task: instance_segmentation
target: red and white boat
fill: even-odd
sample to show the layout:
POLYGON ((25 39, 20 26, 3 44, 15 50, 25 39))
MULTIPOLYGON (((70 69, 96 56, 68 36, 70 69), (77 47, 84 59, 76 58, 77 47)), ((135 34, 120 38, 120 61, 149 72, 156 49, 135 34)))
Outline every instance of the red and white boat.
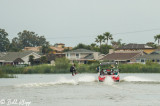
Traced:
MULTIPOLYGON (((106 77, 109 77, 112 78, 114 82, 115 81, 115 82, 119 82, 120 81, 119 69, 118 69, 118 66, 115 68, 115 67, 111 69, 101 69, 101 70, 99 70, 100 72, 99 73, 98 79, 100 82, 104 82, 106 78, 106 77)), ((108 65, 108 64, 111 64, 111 63, 103 63, 103 64, 100 64, 100 66, 105 65, 107 64, 108 65)), ((118 65, 115 63, 116 65, 118 65)), ((113 64, 113 63, 112 63, 113 64)), ((99 69, 100 69, 100 68, 99 69)))

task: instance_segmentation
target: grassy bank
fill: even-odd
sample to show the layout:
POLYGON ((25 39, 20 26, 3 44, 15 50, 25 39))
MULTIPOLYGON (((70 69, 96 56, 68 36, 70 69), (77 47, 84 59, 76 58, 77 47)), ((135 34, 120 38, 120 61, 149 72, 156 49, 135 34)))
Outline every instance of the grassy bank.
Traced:
MULTIPOLYGON (((42 73, 70 73, 70 68, 72 64, 70 64, 70 61, 68 59, 64 58, 60 58, 56 59, 54 67, 53 65, 44 64, 40 65, 29 66, 27 67, 21 67, 5 66, 1 66, 0 69, 3 70, 3 73, 14 74, 27 74, 42 73)), ((86 72, 88 73, 92 73, 96 72, 96 68, 98 65, 98 63, 95 63, 91 64, 76 64, 76 68, 78 73, 82 73, 86 72)))
POLYGON ((17 77, 12 74, 8 74, 4 73, 1 69, 0 72, 0 78, 14 78, 17 77))
MULTIPOLYGON (((20 67, 22 68, 18 67, 8 66, 4 66, 0 67, 1 70, 3 70, 3 73, 14 74, 28 74, 41 73, 39 74, 43 73, 45 74, 46 73, 70 73, 70 68, 71 64, 66 67, 62 67, 64 66, 60 67, 53 66, 51 65, 44 64, 42 65, 31 66, 25 67, 20 67)), ((94 64, 88 65, 82 64, 80 65, 76 65, 77 72, 80 73, 92 73, 96 72, 96 65, 94 64)))
POLYGON ((151 63, 149 62, 145 64, 123 64, 119 66, 119 68, 121 71, 121 73, 160 73, 160 65, 156 63, 151 63))
MULTIPOLYGON (((46 64, 38 65, 23 67, 4 66, 1 66, 0 69, 0 77, 15 77, 11 74, 25 74, 44 73, 70 73, 70 65, 71 67, 70 61, 65 58, 60 58, 55 61, 55 66, 46 64), (10 74, 12 75, 7 75, 10 74)), ((160 73, 160 65, 156 63, 148 62, 145 64, 120 64, 119 66, 120 71, 121 69, 121 73, 160 73)), ((85 64, 76 64, 76 69, 78 73, 97 73, 96 68, 99 64, 98 61, 97 63, 85 64)))

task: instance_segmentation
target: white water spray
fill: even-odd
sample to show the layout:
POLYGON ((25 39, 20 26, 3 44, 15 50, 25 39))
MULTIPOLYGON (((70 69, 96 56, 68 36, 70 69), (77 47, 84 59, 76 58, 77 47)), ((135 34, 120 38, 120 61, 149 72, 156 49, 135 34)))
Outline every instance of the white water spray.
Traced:
POLYGON ((114 80, 109 76, 106 76, 104 83, 108 85, 113 85, 114 84, 114 80))
POLYGON ((124 77, 123 80, 129 82, 151 82, 156 80, 147 79, 134 76, 126 76, 128 77, 124 77))

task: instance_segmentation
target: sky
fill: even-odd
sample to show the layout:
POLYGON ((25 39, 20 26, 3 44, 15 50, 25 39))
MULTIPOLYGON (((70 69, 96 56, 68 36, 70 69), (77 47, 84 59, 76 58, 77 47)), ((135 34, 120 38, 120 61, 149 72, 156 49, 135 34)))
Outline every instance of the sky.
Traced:
POLYGON ((8 32, 10 41, 13 38, 18 36, 17 33, 26 30, 33 31, 40 36, 44 36, 51 44, 59 43, 63 43, 67 46, 75 46, 80 43, 88 44, 95 43, 95 38, 100 35, 106 32, 110 32, 113 36, 114 40, 122 39, 122 43, 136 43, 141 44, 149 42, 154 42, 154 36, 160 33, 160 0, 0 0, 0 28, 4 29, 8 32))

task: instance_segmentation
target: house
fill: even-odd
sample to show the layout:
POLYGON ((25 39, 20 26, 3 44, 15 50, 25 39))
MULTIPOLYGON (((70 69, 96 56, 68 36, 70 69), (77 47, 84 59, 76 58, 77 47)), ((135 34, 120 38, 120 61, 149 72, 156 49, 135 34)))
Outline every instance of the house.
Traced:
POLYGON ((0 58, 6 55, 6 52, 0 52, 0 58))
POLYGON ((128 44, 124 46, 117 48, 116 51, 141 51, 147 54, 149 54, 153 52, 154 50, 155 52, 155 48, 152 47, 147 45, 148 44, 135 44, 132 43, 128 44))
POLYGON ((124 63, 132 63, 136 62, 136 57, 143 55, 143 53, 142 52, 134 51, 131 52, 129 51, 122 52, 117 51, 110 53, 106 55, 106 56, 101 59, 101 60, 106 61, 112 62, 115 61, 113 62, 124 63))
POLYGON ((136 60, 137 63, 141 63, 144 64, 148 61, 160 63, 160 51, 158 50, 159 51, 155 51, 150 54, 148 54, 141 56, 137 57, 136 60))
POLYGON ((26 51, 24 52, 6 52, 5 55, 4 54, 1 58, 0 56, 0 65, 8 65, 6 64, 15 65, 30 64, 29 60, 29 56, 32 55, 33 55, 35 59, 38 58, 42 57, 36 53, 32 51, 26 51))
POLYGON ((87 62, 92 61, 101 60, 99 59, 103 57, 103 55, 98 52, 93 51, 85 49, 75 49, 77 50, 73 50, 66 52, 65 51, 66 57, 67 58, 72 62, 78 61, 77 62, 86 64, 87 62))

